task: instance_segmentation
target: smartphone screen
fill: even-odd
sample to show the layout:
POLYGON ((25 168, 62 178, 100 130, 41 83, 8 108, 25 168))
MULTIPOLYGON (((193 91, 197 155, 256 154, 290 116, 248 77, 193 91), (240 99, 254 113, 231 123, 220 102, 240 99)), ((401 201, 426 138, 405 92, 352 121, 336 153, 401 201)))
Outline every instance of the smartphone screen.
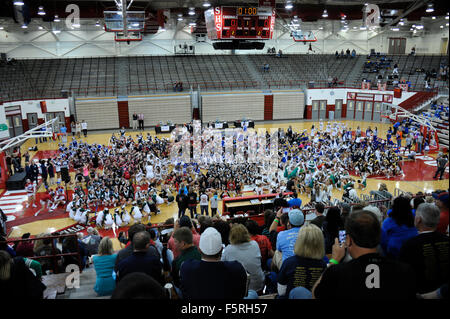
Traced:
POLYGON ((290 209, 288 206, 287 208, 283 208, 282 212, 285 213, 289 213, 290 209))
POLYGON ((340 232, 339 230, 339 243, 342 244, 344 243, 346 238, 346 234, 345 230, 341 230, 340 232))

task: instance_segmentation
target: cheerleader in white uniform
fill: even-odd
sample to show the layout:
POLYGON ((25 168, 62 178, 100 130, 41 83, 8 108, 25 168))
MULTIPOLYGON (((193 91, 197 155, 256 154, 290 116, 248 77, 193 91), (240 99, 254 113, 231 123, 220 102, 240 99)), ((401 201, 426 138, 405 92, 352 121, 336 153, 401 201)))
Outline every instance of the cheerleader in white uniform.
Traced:
POLYGON ((123 226, 127 226, 130 222, 131 218, 128 212, 125 208, 125 206, 122 206, 122 211, 120 215, 122 222, 122 224, 123 226))
POLYGON ((117 227, 121 227, 122 225, 122 221, 120 211, 117 207, 115 210, 114 219, 114 221, 117 226, 117 227))
POLYGON ((83 208, 78 208, 76 211, 74 218, 74 219, 76 222, 80 222, 81 217, 83 212, 84 212, 85 209, 83 208))
POLYGON ((111 228, 114 222, 113 218, 109 212, 108 210, 106 213, 105 211, 104 222, 103 220, 104 226, 104 228, 107 229, 111 228))
POLYGON ((155 176, 154 177, 153 167, 150 162, 147 162, 146 171, 146 178, 148 183, 149 183, 153 180, 155 176))
POLYGON ((80 225, 81 224, 87 225, 88 223, 88 216, 89 210, 85 210, 83 211, 82 211, 79 221, 80 225))
POLYGON ((74 220, 75 220, 75 218, 76 212, 78 208, 76 204, 73 204, 69 211, 69 217, 74 220))
POLYGON ((104 211, 100 211, 100 213, 99 211, 96 217, 96 225, 99 227, 103 227, 104 211))
POLYGON ((136 202, 133 202, 132 204, 133 206, 130 213, 132 215, 135 222, 136 223, 140 223, 142 218, 142 214, 136 202))

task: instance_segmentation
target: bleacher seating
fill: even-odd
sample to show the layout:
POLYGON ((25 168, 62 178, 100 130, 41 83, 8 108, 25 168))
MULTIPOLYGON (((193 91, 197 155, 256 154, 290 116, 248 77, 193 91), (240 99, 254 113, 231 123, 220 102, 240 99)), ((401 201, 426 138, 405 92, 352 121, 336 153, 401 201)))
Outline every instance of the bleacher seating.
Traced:
MULTIPOLYGON (((336 58, 331 54, 285 54, 281 59, 273 55, 256 54, 254 55, 216 55, 168 56, 101 57, 58 59, 33 59, 17 60, 11 64, 0 65, 0 97, 3 101, 24 99, 61 97, 61 91, 69 91, 80 97, 89 96, 114 96, 118 94, 119 85, 125 86, 121 92, 125 91, 129 95, 136 95, 172 92, 175 82, 182 82, 185 91, 191 87, 209 91, 275 88, 291 88, 306 87, 310 82, 314 82, 315 87, 328 87, 328 77, 338 78, 338 86, 357 87, 364 78, 376 83, 376 73, 364 73, 366 57, 360 55, 355 58, 336 58), (119 63, 126 66, 126 74, 119 74, 119 63), (263 72, 263 66, 267 62, 271 68, 268 72, 263 72)), ((399 66, 399 79, 403 78, 411 83, 411 90, 423 91, 425 73, 415 71, 419 69, 429 70, 434 69, 438 72, 441 64, 446 64, 446 56, 433 55, 425 56, 394 55, 384 58, 393 66, 396 62, 399 66)), ((432 87, 447 87, 446 82, 436 80, 432 79, 432 87)), ((391 74, 392 70, 380 70, 386 75, 391 74)), ((372 61, 380 61, 380 57, 374 57, 372 61)))

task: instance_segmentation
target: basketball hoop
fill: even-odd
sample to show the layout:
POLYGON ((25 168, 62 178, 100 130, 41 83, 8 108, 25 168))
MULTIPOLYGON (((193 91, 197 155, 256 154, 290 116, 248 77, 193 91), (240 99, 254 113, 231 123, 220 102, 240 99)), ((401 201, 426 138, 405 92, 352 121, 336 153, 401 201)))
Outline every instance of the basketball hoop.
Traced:
POLYGON ((303 43, 310 42, 316 42, 317 40, 317 39, 313 33, 312 31, 306 31, 304 32, 300 30, 293 30, 291 33, 293 38, 295 42, 305 42, 303 43))

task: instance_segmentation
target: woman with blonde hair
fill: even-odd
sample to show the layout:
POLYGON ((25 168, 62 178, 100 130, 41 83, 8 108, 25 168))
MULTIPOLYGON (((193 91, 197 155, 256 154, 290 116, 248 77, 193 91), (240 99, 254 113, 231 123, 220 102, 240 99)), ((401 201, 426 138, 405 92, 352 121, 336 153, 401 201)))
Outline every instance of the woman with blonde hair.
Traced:
POLYGON ((93 260, 94 266, 97 276, 95 285, 94 289, 99 296, 106 296, 111 295, 115 288, 115 280, 113 276, 113 272, 116 260, 117 254, 114 254, 113 247, 113 243, 109 237, 104 237, 100 242, 98 249, 98 254, 93 256, 93 260))
POLYGON ((250 278, 248 289, 258 292, 262 292, 265 277, 261 265, 261 254, 259 246, 256 241, 252 240, 247 228, 241 224, 234 224, 231 229, 229 236, 230 244, 223 249, 222 257, 222 261, 237 261, 241 263, 245 269, 250 275, 249 280, 250 278))
POLYGON ((323 259, 325 255, 325 247, 323 234, 320 228, 313 224, 307 224, 300 228, 297 240, 294 247, 294 251, 295 255, 288 258, 282 264, 278 277, 278 294, 280 298, 301 299, 311 298, 311 290, 315 283, 320 277, 323 271, 326 269, 327 265, 323 259))

